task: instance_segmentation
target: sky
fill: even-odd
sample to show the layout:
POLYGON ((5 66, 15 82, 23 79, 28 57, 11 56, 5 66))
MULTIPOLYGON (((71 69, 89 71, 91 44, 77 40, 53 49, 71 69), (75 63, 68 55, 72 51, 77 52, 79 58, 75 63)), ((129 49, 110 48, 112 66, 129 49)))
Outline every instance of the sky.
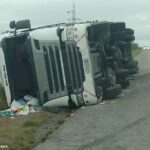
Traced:
POLYGON ((9 23, 11 20, 15 20, 30 19, 32 27, 43 25, 53 24, 63 22, 67 22, 70 17, 71 19, 71 14, 65 13, 72 9, 73 1, 76 6, 76 13, 77 17, 81 19, 81 21, 99 20, 100 21, 121 21, 126 22, 126 26, 134 29, 135 31, 136 42, 138 42, 140 46, 150 46, 150 0, 1 0, 0 5, 0 32, 4 31, 9 29, 9 23))

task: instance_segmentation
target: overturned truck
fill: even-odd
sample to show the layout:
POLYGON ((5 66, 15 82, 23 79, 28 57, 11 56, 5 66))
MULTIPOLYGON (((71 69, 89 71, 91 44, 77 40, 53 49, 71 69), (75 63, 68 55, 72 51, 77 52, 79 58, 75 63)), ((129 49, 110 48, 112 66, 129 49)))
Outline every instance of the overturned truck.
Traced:
POLYGON ((3 57, 2 62, 3 66, 2 68, 4 84, 7 100, 10 104, 13 99, 19 99, 26 95, 31 95, 38 98, 41 105, 48 102, 68 103, 71 107, 94 104, 100 103, 101 99, 108 99, 117 97, 121 92, 121 85, 123 89, 129 85, 128 75, 138 72, 138 64, 136 60, 134 62, 131 51, 131 42, 135 39, 133 30, 125 27, 125 23, 99 22, 91 22, 71 24, 60 24, 44 26, 36 28, 31 28, 29 19, 17 22, 13 21, 10 23, 11 31, 6 33, 1 36, 1 52, 3 57))

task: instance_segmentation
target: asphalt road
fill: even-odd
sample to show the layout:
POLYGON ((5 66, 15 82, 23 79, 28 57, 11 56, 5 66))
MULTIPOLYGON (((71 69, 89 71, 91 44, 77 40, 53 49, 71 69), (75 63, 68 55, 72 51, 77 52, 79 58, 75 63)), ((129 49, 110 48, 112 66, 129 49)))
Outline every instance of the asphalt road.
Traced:
POLYGON ((139 62, 140 69, 139 74, 135 77, 131 77, 131 83, 128 89, 125 89, 120 97, 112 101, 109 101, 100 105, 87 106, 87 107, 79 109, 74 116, 68 119, 47 141, 35 148, 35 150, 150 150, 150 51, 145 51, 136 58, 139 62))

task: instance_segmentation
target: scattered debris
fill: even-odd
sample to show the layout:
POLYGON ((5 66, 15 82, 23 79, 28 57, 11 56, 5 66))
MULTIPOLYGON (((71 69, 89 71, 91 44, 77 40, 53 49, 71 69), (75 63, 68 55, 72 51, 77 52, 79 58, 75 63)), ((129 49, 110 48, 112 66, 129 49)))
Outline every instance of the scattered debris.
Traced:
POLYGON ((16 115, 28 115, 30 113, 29 110, 29 106, 25 105, 21 108, 20 108, 18 112, 16 112, 16 115))
POLYGON ((16 117, 11 116, 13 117, 10 117, 10 119, 14 119, 16 117))
POLYGON ((39 106, 38 99, 35 98, 29 95, 24 96, 22 99, 17 100, 13 100, 12 104, 11 105, 10 109, 7 109, 3 111, 0 111, 0 116, 7 117, 11 117, 17 115, 28 115, 30 113, 39 112, 40 110, 39 106))
POLYGON ((14 112, 18 112, 20 108, 21 109, 25 104, 26 106, 26 102, 22 99, 18 100, 13 100, 12 104, 11 105, 11 110, 14 112))
POLYGON ((101 103, 100 101, 100 105, 102 105, 106 104, 106 101, 102 101, 101 103))
POLYGON ((110 101, 111 104, 117 104, 119 102, 115 101, 110 101))
POLYGON ((3 111, 0 111, 0 116, 5 117, 11 117, 15 115, 15 113, 10 110, 12 109, 7 109, 3 111))
POLYGON ((26 101, 28 105, 33 106, 34 106, 38 107, 39 105, 38 99, 35 98, 29 95, 27 95, 23 97, 24 101, 26 101))
POLYGON ((119 102, 112 100, 105 100, 107 101, 103 101, 99 104, 101 105, 110 104, 117 104, 119 102))
POLYGON ((84 105, 83 107, 82 105, 81 109, 85 109, 84 105))

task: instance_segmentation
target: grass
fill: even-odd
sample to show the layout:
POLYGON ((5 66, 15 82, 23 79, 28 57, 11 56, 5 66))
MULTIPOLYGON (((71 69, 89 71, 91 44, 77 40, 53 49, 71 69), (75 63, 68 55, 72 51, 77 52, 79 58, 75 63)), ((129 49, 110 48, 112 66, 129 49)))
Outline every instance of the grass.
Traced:
POLYGON ((27 116, 17 116, 13 119, 0 117, 0 145, 8 145, 9 149, 10 150, 30 150, 34 148, 38 143, 43 142, 46 140, 47 140, 48 136, 52 134, 52 133, 65 121, 60 118, 58 116, 56 121, 55 119, 50 112, 41 111, 41 112, 34 113, 30 114, 27 116), (46 127, 44 129, 43 127, 46 123, 46 127), (38 140, 36 140, 37 136, 38 134, 38 140))
POLYGON ((25 127, 36 127, 40 126, 40 124, 34 121, 30 120, 27 120, 23 122, 22 126, 25 127))
POLYGON ((134 58, 139 55, 142 51, 142 49, 141 48, 137 48, 139 49, 132 50, 132 54, 133 58, 134 58))

